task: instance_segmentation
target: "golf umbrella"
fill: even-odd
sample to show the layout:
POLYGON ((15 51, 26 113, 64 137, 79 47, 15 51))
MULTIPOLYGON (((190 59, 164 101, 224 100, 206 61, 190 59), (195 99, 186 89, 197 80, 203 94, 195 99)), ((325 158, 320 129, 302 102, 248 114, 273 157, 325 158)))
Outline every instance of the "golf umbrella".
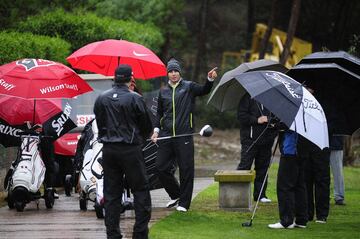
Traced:
MULTIPOLYGON (((37 59, 23 59, 0 66, 0 96, 1 94, 0 117, 4 119, 1 121, 9 127, 23 127, 24 121, 28 121, 33 124, 40 123, 43 125, 43 130, 45 135, 50 135, 55 139, 61 136, 76 126, 73 121, 74 113, 72 106, 67 102, 65 103, 58 100, 43 100, 53 98, 70 98, 87 92, 92 90, 90 86, 71 69, 60 63, 47 60, 37 59)), ((9 130, 2 130, 1 137, 8 135, 9 130)))
POLYGON ((263 105, 276 116, 292 130, 300 134, 318 146, 322 149, 329 146, 328 137, 328 132, 326 118, 323 109, 317 100, 299 83, 288 76, 279 72, 269 71, 255 71, 241 74, 235 77, 228 89, 224 102, 231 104, 234 102, 238 103, 242 96, 248 91, 251 97, 263 105))
MULTIPOLYGON (((340 123, 334 122, 331 128, 332 134, 339 134, 352 135, 360 126, 360 100, 357 93, 360 91, 360 76, 335 63, 317 63, 315 64, 299 64, 290 69, 286 74, 299 82, 303 82, 315 91, 318 101, 324 106, 325 112, 328 115, 340 114, 343 119, 340 123), (331 111, 335 111, 335 113, 331 113, 331 111)), ((333 123, 332 120, 329 119, 329 123, 333 123)))
POLYGON ((166 76, 166 68, 163 62, 149 49, 139 44, 123 40, 116 40, 110 39, 108 40, 100 41, 91 43, 79 49, 69 56, 67 60, 72 66, 74 68, 88 71, 108 76, 113 76, 116 68, 120 64, 127 64, 131 66, 133 71, 134 77, 138 79, 149 79, 162 76, 166 76))
POLYGON ((0 94, 25 98, 70 98, 93 90, 91 87, 71 69, 63 64, 52 61, 40 59, 23 59, 0 66, 0 94))
POLYGON ((301 60, 298 64, 305 64, 324 63, 335 63, 344 68, 358 75, 360 75, 360 59, 346 52, 342 51, 338 51, 336 52, 316 52, 306 56, 302 59, 301 60))
POLYGON ((224 98, 226 93, 229 89, 227 88, 234 84, 236 80, 233 78, 245 72, 257 71, 262 70, 267 70, 278 71, 284 73, 288 70, 286 67, 275 61, 264 59, 261 60, 259 60, 252 62, 244 63, 233 69, 225 73, 220 80, 216 87, 212 92, 209 98, 208 103, 214 106, 221 111, 236 109, 238 102, 231 102, 231 98, 225 105, 224 98))

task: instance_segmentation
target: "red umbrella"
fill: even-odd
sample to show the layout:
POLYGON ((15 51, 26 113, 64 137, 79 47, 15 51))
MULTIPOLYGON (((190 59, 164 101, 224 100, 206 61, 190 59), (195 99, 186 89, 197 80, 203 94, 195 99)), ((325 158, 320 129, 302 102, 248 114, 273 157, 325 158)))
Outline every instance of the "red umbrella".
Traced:
POLYGON ((70 68, 60 63, 52 61, 40 59, 23 59, 0 66, 0 94, 25 98, 70 98, 93 90, 92 88, 70 68))
POLYGON ((161 76, 166 76, 166 68, 163 62, 149 49, 139 44, 123 40, 110 40, 112 39, 91 43, 79 49, 67 58, 67 61, 75 68, 92 72, 108 76, 113 76, 116 68, 119 64, 127 64, 131 65, 134 73, 134 77, 140 79, 149 79, 161 76))
POLYGON ((53 116, 62 111, 62 99, 37 99, 39 100, 31 99, 26 99, 15 97, 0 95, 0 118, 4 120, 11 125, 19 125, 24 124, 25 121, 29 121, 35 124, 41 124, 53 116), (35 109, 33 108, 35 104, 35 109))

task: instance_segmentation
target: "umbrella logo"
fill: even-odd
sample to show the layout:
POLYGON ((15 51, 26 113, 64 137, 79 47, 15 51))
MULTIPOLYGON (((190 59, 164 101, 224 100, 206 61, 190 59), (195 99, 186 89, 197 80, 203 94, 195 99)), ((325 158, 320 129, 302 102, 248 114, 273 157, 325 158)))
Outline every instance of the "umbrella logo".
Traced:
POLYGON ((59 137, 64 128, 64 125, 70 117, 71 112, 72 108, 67 102, 66 105, 64 109, 64 113, 57 119, 52 121, 52 127, 56 129, 55 130, 59 137))
POLYGON ((134 50, 133 49, 133 54, 136 56, 141 57, 148 56, 151 54, 138 53, 134 50))
POLYGON ((286 80, 287 79, 282 78, 280 74, 274 73, 266 73, 266 76, 268 76, 273 79, 279 82, 284 85, 284 86, 289 93, 293 98, 297 98, 299 99, 301 98, 295 91, 291 86, 291 83, 286 80))
POLYGON ((56 65, 56 62, 51 61, 47 60, 39 59, 21 59, 23 60, 16 61, 16 65, 24 66, 23 67, 27 70, 25 71, 29 71, 35 68, 40 67, 48 66, 52 65, 56 65))
POLYGON ((0 79, 0 86, 4 87, 5 90, 10 91, 13 87, 14 89, 15 85, 8 83, 3 79, 0 79))
POLYGON ((0 133, 12 136, 19 137, 20 137, 20 132, 21 134, 22 130, 6 125, 4 125, 0 123, 0 133))

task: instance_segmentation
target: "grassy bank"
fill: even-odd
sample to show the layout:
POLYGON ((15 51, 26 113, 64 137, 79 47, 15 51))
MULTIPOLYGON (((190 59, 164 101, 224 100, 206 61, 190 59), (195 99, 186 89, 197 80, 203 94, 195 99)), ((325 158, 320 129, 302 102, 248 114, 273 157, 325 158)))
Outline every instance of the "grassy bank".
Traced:
POLYGON ((360 168, 351 168, 347 167, 344 169, 346 193, 346 206, 340 206, 334 205, 333 199, 331 199, 330 208, 330 213, 327 224, 318 224, 314 222, 309 222, 307 229, 277 230, 267 228, 268 224, 277 222, 279 220, 275 189, 276 181, 277 164, 274 164, 271 169, 268 190, 268 196, 274 201, 268 205, 260 204, 255 216, 252 227, 241 227, 242 222, 250 221, 251 213, 230 212, 222 210, 218 208, 218 184, 215 183, 197 196, 192 203, 191 210, 187 213, 183 213, 175 212, 151 227, 150 234, 150 239, 165 239, 169 238, 176 239, 224 238, 228 239, 237 238, 261 239, 282 238, 297 238, 301 239, 306 238, 359 238, 360 232, 360 168))

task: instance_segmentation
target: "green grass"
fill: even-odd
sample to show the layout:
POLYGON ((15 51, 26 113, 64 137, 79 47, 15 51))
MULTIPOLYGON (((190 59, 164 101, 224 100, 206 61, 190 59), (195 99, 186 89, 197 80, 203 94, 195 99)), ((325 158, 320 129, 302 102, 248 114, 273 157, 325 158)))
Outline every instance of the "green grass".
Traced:
POLYGON ((316 238, 334 238, 338 239, 343 238, 360 238, 360 168, 351 168, 347 167, 344 169, 346 193, 345 192, 346 206, 335 206, 331 197, 330 206, 330 213, 327 224, 318 224, 314 222, 309 222, 307 229, 277 230, 267 228, 267 224, 278 222, 279 219, 276 198, 276 180, 277 164, 274 164, 270 171, 270 177, 267 194, 274 202, 267 205, 259 204, 253 223, 252 227, 241 227, 242 222, 250 221, 251 213, 225 211, 218 208, 218 184, 215 183, 199 194, 192 203, 191 208, 187 213, 183 213, 175 212, 161 220, 151 227, 150 234, 150 239, 203 239, 218 238, 230 239, 234 238, 253 239, 289 238, 293 239, 316 238))

